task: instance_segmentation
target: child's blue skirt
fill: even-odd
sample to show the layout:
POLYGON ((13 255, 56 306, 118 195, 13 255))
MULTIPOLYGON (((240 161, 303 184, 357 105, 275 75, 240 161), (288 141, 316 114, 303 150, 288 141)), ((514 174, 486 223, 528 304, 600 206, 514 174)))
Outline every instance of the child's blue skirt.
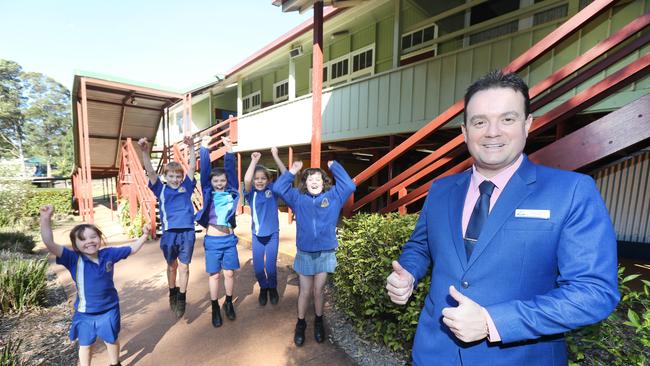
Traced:
POLYGON ((336 254, 336 250, 330 250, 314 252, 305 252, 298 249, 294 261, 294 270, 301 275, 313 275, 324 272, 333 273, 337 265, 336 254))
POLYGON ((106 343, 113 344, 117 341, 120 330, 120 310, 117 306, 104 312, 98 313, 84 313, 76 311, 73 316, 72 323, 69 336, 71 341, 78 340, 80 346, 89 346, 93 344, 98 336, 106 343))

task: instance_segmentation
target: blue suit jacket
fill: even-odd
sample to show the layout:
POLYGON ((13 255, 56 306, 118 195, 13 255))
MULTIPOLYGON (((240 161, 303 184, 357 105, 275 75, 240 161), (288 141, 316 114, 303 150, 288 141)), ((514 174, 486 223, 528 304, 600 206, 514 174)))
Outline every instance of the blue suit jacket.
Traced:
POLYGON ((400 264, 419 281, 432 264, 432 281, 420 318, 413 346, 414 365, 567 365, 567 355, 563 332, 600 321, 608 316, 618 303, 616 239, 608 212, 592 179, 582 174, 558 170, 534 164, 525 157, 521 165, 509 181, 495 204, 481 233, 470 260, 466 259, 461 224, 463 207, 471 176, 471 170, 435 181, 432 185, 416 226, 399 259, 400 264), (494 321, 503 341, 491 344, 485 340, 468 344, 458 340, 442 321, 441 309, 458 304, 448 294, 450 284, 486 309, 494 321), (550 210, 550 219, 515 217, 516 209, 550 210))

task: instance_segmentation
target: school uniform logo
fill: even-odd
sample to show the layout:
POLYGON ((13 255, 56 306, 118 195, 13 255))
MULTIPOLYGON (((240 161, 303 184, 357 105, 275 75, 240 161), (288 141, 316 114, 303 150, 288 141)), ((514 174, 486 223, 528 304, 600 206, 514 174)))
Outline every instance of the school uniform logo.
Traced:
POLYGON ((185 188, 181 186, 180 188, 179 186, 178 192, 181 193, 185 193, 186 191, 186 189, 185 188))
POLYGON ((329 200, 327 198, 323 198, 323 200, 321 202, 321 207, 324 208, 325 208, 329 206, 329 200))
POLYGON ((105 271, 107 272, 111 272, 113 269, 113 263, 112 261, 108 261, 105 266, 105 271))
POLYGON ((272 191, 268 190, 266 190, 265 193, 265 197, 267 198, 271 198, 272 196, 272 191))

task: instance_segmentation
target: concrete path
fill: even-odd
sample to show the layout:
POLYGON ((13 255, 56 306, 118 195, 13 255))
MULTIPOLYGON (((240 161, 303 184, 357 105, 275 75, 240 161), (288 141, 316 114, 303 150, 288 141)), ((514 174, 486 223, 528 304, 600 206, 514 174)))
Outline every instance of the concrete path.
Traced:
MULTIPOLYGON (((314 365, 355 365, 346 354, 328 341, 318 345, 313 338, 313 312, 307 315, 308 328, 305 345, 299 349, 293 343, 293 331, 295 326, 298 283, 297 275, 290 270, 295 252, 295 225, 288 225, 285 213, 281 218, 281 242, 278 263, 278 288, 281 298, 277 305, 260 306, 257 299, 259 288, 253 273, 250 245, 250 216, 242 215, 238 218, 239 253, 241 268, 237 275, 234 294, 237 319, 230 322, 223 314, 224 326, 214 329, 210 323, 211 311, 203 249, 203 233, 198 233, 190 273, 187 310, 183 319, 177 320, 169 309, 167 283, 165 275, 166 267, 157 240, 147 242, 140 252, 116 265, 114 279, 120 298, 122 325, 120 340, 122 346, 121 357, 122 365, 314 365)), ((111 221, 110 210, 103 206, 96 206, 96 223, 105 233, 110 245, 120 245, 130 241, 121 234, 117 218, 111 221)), ((72 296, 75 291, 69 275, 63 266, 53 265, 53 268, 72 296)), ((93 359, 93 365, 109 365, 104 345, 97 343, 93 359)), ((67 244, 70 227, 55 229, 56 242, 67 244)), ((220 298, 221 304, 225 297, 222 284, 220 298)))

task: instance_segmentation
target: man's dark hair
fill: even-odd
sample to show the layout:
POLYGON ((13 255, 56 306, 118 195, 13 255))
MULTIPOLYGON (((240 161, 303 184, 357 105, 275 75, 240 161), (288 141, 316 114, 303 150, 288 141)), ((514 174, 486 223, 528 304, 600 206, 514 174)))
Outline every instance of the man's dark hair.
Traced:
POLYGON ((464 99, 465 106, 464 121, 465 125, 467 122, 467 112, 466 108, 473 95, 480 91, 495 88, 509 88, 521 93, 524 98, 525 117, 526 119, 530 112, 530 98, 527 84, 521 79, 521 77, 514 73, 503 74, 500 70, 494 70, 479 79, 469 86, 465 94, 464 99))

